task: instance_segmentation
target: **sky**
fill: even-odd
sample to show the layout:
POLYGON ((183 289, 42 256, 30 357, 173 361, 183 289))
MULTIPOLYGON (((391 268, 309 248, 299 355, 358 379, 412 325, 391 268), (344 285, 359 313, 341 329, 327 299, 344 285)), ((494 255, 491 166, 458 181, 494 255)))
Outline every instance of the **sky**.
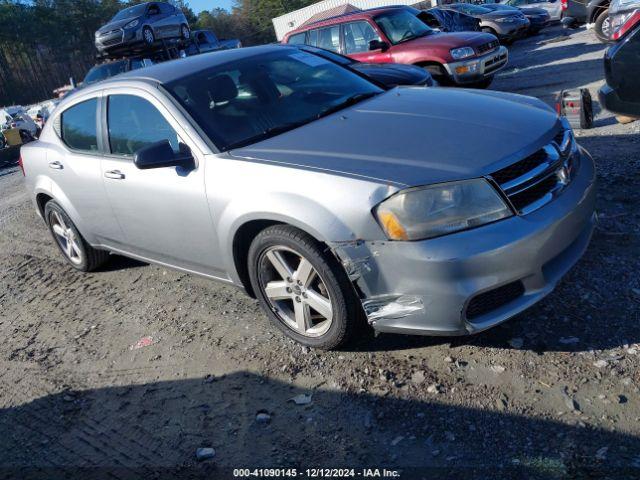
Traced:
POLYGON ((195 13, 197 14, 201 11, 206 10, 210 10, 218 7, 230 10, 235 0, 186 0, 195 13))

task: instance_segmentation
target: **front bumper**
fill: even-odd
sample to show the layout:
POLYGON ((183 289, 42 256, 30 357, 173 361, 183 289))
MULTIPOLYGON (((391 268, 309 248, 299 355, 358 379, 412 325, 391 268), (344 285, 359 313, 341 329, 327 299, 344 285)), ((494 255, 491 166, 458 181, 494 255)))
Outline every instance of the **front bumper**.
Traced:
POLYGON ((529 21, 524 21, 522 22, 514 22, 510 24, 500 24, 496 30, 498 38, 503 41, 509 41, 524 37, 527 33, 529 29, 530 23, 529 21))
POLYGON ((492 76, 498 71, 505 67, 508 61, 508 51, 506 47, 501 46, 496 50, 484 55, 467 60, 445 64, 444 67, 450 77, 455 83, 459 84, 472 83, 481 81, 492 76))
POLYGON ((606 83, 605 85, 601 87, 598 93, 600 103, 605 109, 618 114, 631 116, 632 117, 640 117, 640 103, 630 102, 621 99, 617 91, 606 83))
POLYGON ((362 303, 370 323, 376 331, 428 335, 461 335, 479 332, 505 321, 537 302, 552 291, 561 278, 580 258, 588 246, 595 223, 595 167, 589 155, 583 150, 579 170, 571 183, 558 198, 540 209, 523 216, 517 216, 475 229, 424 241, 408 242, 366 242, 338 245, 334 249, 363 298, 362 303), (495 309, 469 319, 466 312, 470 302, 477 296, 516 282, 521 283, 523 289, 517 297, 495 309))
POLYGON ((139 28, 131 28, 127 29, 119 28, 102 35, 96 36, 95 41, 95 45, 98 51, 103 52, 109 50, 115 50, 131 44, 142 41, 142 30, 139 28))

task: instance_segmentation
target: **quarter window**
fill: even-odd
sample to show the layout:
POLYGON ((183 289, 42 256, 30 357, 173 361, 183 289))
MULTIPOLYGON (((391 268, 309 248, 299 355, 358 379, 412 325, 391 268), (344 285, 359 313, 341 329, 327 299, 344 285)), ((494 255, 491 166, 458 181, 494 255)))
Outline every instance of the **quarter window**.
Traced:
POLYGON ((344 25, 344 31, 345 53, 348 54, 364 52, 369 51, 369 42, 373 40, 381 40, 374 28, 366 21, 348 23, 344 25))
POLYGON ((293 35, 289 38, 287 43, 292 44, 305 44, 306 31, 305 33, 301 33, 293 35))
POLYGON ((97 112, 97 99, 94 98, 75 105, 64 111, 61 115, 61 136, 64 143, 72 149, 81 151, 94 152, 98 150, 97 141, 96 110, 97 112))
POLYGON ((177 134, 164 117, 151 103, 141 97, 130 95, 110 95, 108 102, 108 130, 111 153, 116 154, 130 156, 141 148, 163 140, 168 140, 175 152, 179 151, 179 144, 177 134))
POLYGON ((340 29, 339 25, 320 29, 318 31, 317 47, 336 52, 338 52, 340 48, 340 29))

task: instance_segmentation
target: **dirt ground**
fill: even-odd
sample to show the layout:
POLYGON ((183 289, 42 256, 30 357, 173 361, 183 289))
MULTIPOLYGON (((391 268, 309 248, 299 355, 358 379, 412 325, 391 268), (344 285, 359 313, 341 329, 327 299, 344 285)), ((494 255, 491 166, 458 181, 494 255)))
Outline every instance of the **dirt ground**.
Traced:
MULTIPOLYGON (((0 168, 0 478, 232 478, 234 468, 266 467, 297 468, 297 477, 327 474, 305 470, 318 467, 351 467, 359 477, 363 468, 399 469, 400 478, 640 478, 640 276, 640 190, 640 122, 619 126, 610 113, 597 111, 596 128, 579 133, 580 143, 592 152, 599 170, 599 224, 586 255, 547 299, 502 326, 476 336, 464 338, 435 338, 382 335, 363 339, 340 352, 312 352, 285 339, 269 323, 255 302, 233 289, 191 276, 117 257, 99 273, 79 274, 66 267, 28 200, 18 169, 10 164, 0 168), (197 460, 198 448, 214 448, 213 459, 197 460)), ((569 38, 558 27, 512 46, 509 67, 494 81, 493 89, 537 96, 550 103, 559 89, 588 86, 594 96, 602 80, 602 47, 588 30, 572 31, 569 38)))

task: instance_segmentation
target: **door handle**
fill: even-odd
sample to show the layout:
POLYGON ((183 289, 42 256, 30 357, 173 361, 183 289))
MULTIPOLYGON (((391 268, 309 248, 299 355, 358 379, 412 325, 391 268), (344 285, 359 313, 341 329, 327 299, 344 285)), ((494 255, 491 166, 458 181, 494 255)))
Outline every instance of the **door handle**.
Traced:
POLYGON ((53 162, 49 162, 49 168, 54 169, 59 169, 57 170, 63 169, 63 165, 61 162, 57 161, 51 161, 53 162))
POLYGON ((123 179, 125 178, 125 174, 118 170, 112 170, 104 172, 104 176, 107 178, 112 179, 123 179))

